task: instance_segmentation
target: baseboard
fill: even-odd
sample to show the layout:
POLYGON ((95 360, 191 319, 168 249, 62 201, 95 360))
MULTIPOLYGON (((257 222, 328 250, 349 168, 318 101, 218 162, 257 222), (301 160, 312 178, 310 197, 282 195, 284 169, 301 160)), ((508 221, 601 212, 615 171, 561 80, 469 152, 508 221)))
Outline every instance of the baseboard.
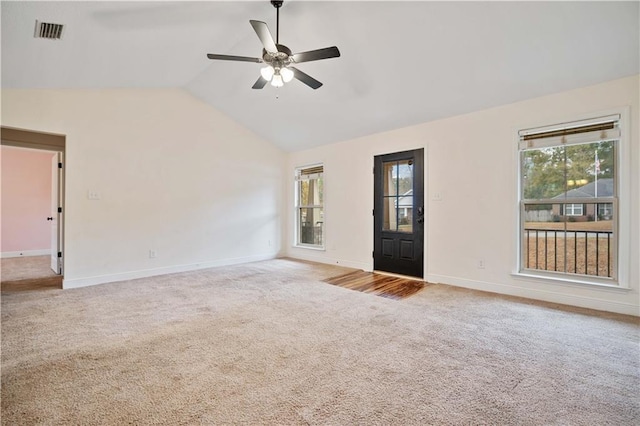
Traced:
POLYGON ((38 256, 51 255, 51 249, 41 249, 39 250, 29 250, 19 251, 3 252, 0 254, 0 258, 10 258, 21 257, 38 256))
POLYGON ((503 284, 471 280, 455 277, 431 274, 427 277, 427 281, 433 283, 439 283, 466 288, 543 301, 591 309, 636 316, 640 316, 640 306, 634 304, 600 299, 578 295, 572 295, 544 290, 519 287, 503 284))
POLYGON ((230 258, 190 264, 179 265, 120 273, 73 279, 63 279, 63 289, 70 289, 108 283, 149 277, 197 270, 260 261, 273 259, 278 256, 275 254, 266 254, 236 258, 230 258))
POLYGON ((285 256, 289 258, 315 262, 319 263, 337 265, 355 269, 360 269, 366 271, 372 271, 371 266, 365 263, 354 261, 333 258, 329 258, 325 256, 318 256, 311 253, 303 253, 298 252, 294 253, 289 253, 285 256))

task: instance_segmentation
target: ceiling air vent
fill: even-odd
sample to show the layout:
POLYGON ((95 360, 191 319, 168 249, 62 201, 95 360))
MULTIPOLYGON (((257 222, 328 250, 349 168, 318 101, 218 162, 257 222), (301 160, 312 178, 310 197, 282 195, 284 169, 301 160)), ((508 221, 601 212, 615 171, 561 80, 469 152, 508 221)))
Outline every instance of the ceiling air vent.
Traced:
POLYGON ((64 26, 60 24, 41 22, 36 20, 35 35, 34 33, 35 38, 40 38, 57 40, 61 39, 64 27, 64 26))

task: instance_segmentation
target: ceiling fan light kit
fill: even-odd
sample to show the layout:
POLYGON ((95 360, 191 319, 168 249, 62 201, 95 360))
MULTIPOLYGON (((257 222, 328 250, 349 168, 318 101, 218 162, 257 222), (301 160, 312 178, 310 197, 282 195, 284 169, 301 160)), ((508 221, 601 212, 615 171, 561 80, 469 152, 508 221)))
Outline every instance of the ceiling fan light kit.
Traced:
POLYGON ((276 8, 276 40, 274 41, 266 23, 254 20, 249 21, 263 46, 261 58, 214 54, 207 54, 208 59, 263 63, 267 65, 260 70, 260 76, 251 88, 256 89, 262 89, 269 81, 273 87, 281 87, 295 78, 313 89, 317 89, 322 86, 322 83, 305 73, 292 66, 294 64, 332 58, 341 56, 339 50, 336 46, 293 54, 291 50, 286 46, 279 44, 279 10, 284 2, 272 0, 271 4, 276 8))

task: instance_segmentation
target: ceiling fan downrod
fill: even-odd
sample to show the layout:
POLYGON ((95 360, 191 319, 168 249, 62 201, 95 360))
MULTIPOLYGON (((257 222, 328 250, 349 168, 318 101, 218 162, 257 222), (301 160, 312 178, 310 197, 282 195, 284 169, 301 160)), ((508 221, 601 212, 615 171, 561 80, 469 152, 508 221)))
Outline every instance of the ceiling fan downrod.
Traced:
POLYGON ((279 10, 282 5, 284 1, 282 0, 271 0, 271 4, 276 8, 276 44, 279 44, 279 10))

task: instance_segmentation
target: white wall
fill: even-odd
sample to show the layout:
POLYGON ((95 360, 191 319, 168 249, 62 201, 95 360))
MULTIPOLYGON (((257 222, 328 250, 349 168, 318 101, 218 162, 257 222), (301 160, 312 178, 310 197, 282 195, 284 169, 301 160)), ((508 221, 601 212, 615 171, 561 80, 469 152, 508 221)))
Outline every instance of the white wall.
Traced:
POLYGON ((280 249, 282 231, 283 177, 285 154, 220 113, 181 90, 167 89, 149 90, 2 90, 2 125, 6 126, 66 135, 66 163, 64 288, 73 287, 190 269, 276 257, 280 249), (98 192, 100 200, 88 200, 88 191, 98 192), (157 258, 149 259, 149 250, 156 250, 157 258))
POLYGON ((293 208, 288 207, 285 248, 288 256, 372 270, 373 239, 373 155, 425 147, 425 200, 427 213, 425 235, 425 278, 430 281, 616 312, 639 315, 640 213, 638 202, 640 193, 639 104, 639 76, 634 76, 598 85, 423 124, 290 154, 288 164, 287 194, 289 206, 293 205, 293 171, 296 166, 322 162, 325 169, 325 205, 326 251, 313 251, 292 247, 294 223, 293 208), (628 243, 621 248, 621 258, 626 259, 622 272, 627 290, 596 287, 580 284, 561 284, 513 276, 516 269, 517 201, 517 133, 519 129, 586 118, 611 109, 630 105, 631 131, 630 152, 622 152, 629 178, 628 197, 620 202, 629 227, 623 236, 628 243), (477 269, 478 259, 485 260, 486 269, 477 269), (442 201, 433 201, 434 193, 442 194, 442 201))

